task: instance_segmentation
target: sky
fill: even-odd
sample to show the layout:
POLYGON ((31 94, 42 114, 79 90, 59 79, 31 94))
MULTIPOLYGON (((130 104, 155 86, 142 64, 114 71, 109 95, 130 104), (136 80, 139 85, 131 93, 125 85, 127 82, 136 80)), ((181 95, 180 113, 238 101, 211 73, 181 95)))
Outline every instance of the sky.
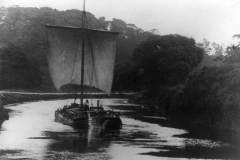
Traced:
MULTIPOLYGON (((230 44, 234 42, 233 35, 240 33, 240 0, 86 0, 86 9, 97 17, 103 16, 110 20, 110 19, 115 18, 121 19, 128 23, 132 23, 145 30, 158 29, 161 35, 170 34, 179 34, 193 38, 200 42, 204 37, 212 42, 230 44)), ((82 9, 83 0, 0 0, 0 6, 8 6, 17 5, 25 7, 49 7, 61 10, 74 9, 82 9)))

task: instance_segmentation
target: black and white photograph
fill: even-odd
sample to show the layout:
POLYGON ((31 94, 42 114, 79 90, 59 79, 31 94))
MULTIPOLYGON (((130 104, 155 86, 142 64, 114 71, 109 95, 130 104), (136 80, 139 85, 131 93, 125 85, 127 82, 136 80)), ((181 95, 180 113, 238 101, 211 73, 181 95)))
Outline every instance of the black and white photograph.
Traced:
POLYGON ((240 160, 240 4, 240 0, 0 0, 0 160, 214 160, 240 160))

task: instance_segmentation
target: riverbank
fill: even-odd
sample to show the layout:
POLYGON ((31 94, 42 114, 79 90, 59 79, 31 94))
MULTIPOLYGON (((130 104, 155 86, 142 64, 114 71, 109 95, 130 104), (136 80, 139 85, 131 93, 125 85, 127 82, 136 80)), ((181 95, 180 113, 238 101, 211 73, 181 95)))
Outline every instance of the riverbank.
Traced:
POLYGON ((39 93, 29 93, 17 92, 13 92, 5 91, 7 92, 2 92, 0 95, 0 125, 4 122, 2 121, 8 120, 9 116, 8 114, 9 110, 5 109, 4 106, 4 105, 17 103, 31 101, 42 100, 53 99, 61 97, 63 98, 64 97, 66 98, 69 97, 70 99, 71 95, 67 95, 67 97, 66 96, 66 95, 47 94, 39 93))
MULTIPOLYGON (((213 139, 230 142, 231 143, 236 143, 240 144, 240 136, 239 117, 236 116, 239 112, 236 111, 231 114, 232 116, 230 117, 228 112, 224 112, 224 110, 219 110, 216 108, 212 109, 210 106, 206 105, 202 108, 198 109, 193 105, 187 108, 184 104, 184 99, 180 97, 172 98, 170 97, 178 92, 170 92, 173 94, 169 94, 166 92, 162 92, 166 94, 164 95, 169 95, 170 98, 166 98, 161 101, 157 101, 144 96, 144 95, 137 97, 130 102, 140 104, 145 107, 142 113, 145 114, 153 115, 156 117, 166 117, 167 120, 155 120, 154 123, 158 123, 164 126, 173 126, 180 129, 185 129, 189 131, 193 137, 199 134, 198 132, 200 127, 204 130, 204 134, 201 133, 201 136, 206 139, 213 139)), ((149 120, 146 118, 144 118, 145 121, 151 122, 153 120, 149 120)), ((222 106, 218 106, 219 108, 222 106)))

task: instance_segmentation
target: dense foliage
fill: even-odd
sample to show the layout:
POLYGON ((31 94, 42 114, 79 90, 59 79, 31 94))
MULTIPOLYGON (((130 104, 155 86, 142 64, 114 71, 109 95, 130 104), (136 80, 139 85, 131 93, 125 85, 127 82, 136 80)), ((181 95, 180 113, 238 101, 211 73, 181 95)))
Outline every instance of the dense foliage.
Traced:
POLYGON ((8 89, 23 89, 21 88, 30 89, 39 89, 39 87, 41 82, 40 71, 38 67, 37 69, 37 66, 27 59, 26 55, 18 48, 14 46, 8 46, 10 47, 0 50, 0 66, 1 64, 0 73, 0 82, 1 86, 3 86, 8 89))
POLYGON ((225 64, 219 67, 205 67, 191 74, 187 82, 183 92, 184 93, 181 97, 181 105, 177 108, 172 106, 172 109, 189 114, 194 114, 196 119, 201 120, 202 124, 213 126, 220 128, 231 129, 239 129, 238 125, 240 124, 240 119, 239 115, 240 111, 240 76, 240 64, 225 64))
POLYGON ((126 88, 130 88, 134 90, 141 91, 146 91, 154 95, 159 94, 159 88, 162 88, 164 86, 173 86, 184 83, 187 77, 191 70, 199 64, 201 60, 203 55, 203 51, 201 48, 197 47, 194 40, 190 38, 185 37, 178 35, 167 35, 165 36, 152 36, 150 37, 135 48, 131 63, 126 65, 122 69, 123 73, 117 73, 121 75, 116 77, 116 81, 122 82, 127 80, 128 83, 124 83, 119 87, 126 88))
POLYGON ((172 106, 172 113, 176 112, 180 112, 189 115, 194 115, 192 119, 194 121, 198 121, 198 123, 214 127, 227 129, 231 129, 235 131, 240 131, 238 127, 240 123, 240 85, 240 51, 239 46, 231 46, 227 48, 227 53, 224 57, 222 61, 221 65, 211 65, 203 66, 197 70, 191 73, 189 77, 181 94, 178 95, 177 99, 174 100, 178 102, 178 107, 172 106))

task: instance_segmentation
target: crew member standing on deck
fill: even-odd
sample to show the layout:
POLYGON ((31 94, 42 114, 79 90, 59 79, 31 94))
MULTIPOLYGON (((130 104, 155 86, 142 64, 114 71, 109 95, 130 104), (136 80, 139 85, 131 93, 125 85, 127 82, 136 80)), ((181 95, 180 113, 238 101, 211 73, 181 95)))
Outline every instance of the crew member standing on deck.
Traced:
POLYGON ((84 110, 87 111, 89 110, 89 101, 87 99, 84 104, 84 110))
POLYGON ((100 108, 100 100, 97 100, 97 109, 99 112, 100 108))

